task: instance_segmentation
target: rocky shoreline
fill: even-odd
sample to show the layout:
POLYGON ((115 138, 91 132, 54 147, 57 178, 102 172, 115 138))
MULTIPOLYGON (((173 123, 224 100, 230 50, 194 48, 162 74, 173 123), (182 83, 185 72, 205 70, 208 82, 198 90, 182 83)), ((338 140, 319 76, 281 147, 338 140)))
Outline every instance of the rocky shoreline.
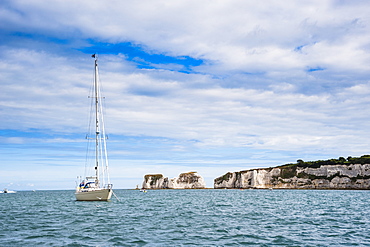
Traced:
POLYGON ((342 165, 332 165, 316 168, 304 168, 294 167, 286 168, 258 169, 229 173, 228 173, 214 180, 214 189, 231 188, 238 188, 275 189, 370 189, 370 164, 355 164, 350 166, 342 165))
MULTIPOLYGON (((219 177, 214 179, 214 189, 337 189, 366 190, 370 189, 370 155, 365 155, 358 158, 347 157, 347 159, 343 158, 321 161, 306 162, 299 160, 293 164, 288 164, 276 167, 253 169, 235 172, 229 172, 219 177)), ((206 189, 203 177, 196 172, 181 173, 179 177, 170 179, 160 174, 153 174, 145 175, 142 189, 206 189)))

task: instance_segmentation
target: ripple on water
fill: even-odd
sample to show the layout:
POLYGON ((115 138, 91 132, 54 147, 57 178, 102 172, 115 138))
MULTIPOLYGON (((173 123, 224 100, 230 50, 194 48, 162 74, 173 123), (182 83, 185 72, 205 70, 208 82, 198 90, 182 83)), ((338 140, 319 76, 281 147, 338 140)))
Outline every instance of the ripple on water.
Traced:
POLYGON ((0 240, 3 246, 184 246, 193 246, 197 245, 210 246, 246 245, 259 246, 340 246, 347 245, 370 246, 370 210, 368 206, 370 201, 370 191, 332 191, 276 190, 272 191, 262 190, 169 190, 148 191, 146 194, 131 190, 115 190, 122 202, 113 199, 109 202, 75 202, 73 191, 53 191, 19 192, 10 196, 1 194, 0 213, 0 240))

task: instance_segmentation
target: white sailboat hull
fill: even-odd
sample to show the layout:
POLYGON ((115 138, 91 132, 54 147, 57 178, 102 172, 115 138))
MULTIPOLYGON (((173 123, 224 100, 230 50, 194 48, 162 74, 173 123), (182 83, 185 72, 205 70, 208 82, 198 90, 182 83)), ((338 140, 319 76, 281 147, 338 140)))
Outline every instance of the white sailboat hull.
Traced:
POLYGON ((94 189, 96 190, 81 191, 77 191, 75 194, 76 200, 79 201, 107 201, 111 198, 113 191, 112 189, 94 189))

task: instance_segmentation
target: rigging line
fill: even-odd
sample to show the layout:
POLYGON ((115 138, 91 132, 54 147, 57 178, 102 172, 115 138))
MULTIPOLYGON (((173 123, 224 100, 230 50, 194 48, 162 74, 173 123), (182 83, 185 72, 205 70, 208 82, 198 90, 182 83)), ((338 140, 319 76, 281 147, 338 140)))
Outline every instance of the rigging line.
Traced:
POLYGON ((113 190, 112 192, 113 194, 118 201, 121 202, 121 201, 116 195, 113 190))
MULTIPOLYGON (((98 75, 96 78, 99 86, 96 88, 97 92, 97 97, 99 98, 99 102, 97 105, 98 111, 100 114, 99 113, 100 132, 101 130, 99 142, 100 140, 100 148, 101 161, 100 163, 102 167, 101 171, 103 175, 105 174, 107 175, 102 177, 108 181, 104 181, 105 184, 105 182, 110 183, 110 178, 108 168, 108 163, 109 163, 108 159, 107 144, 106 140, 108 139, 107 136, 105 126, 105 120, 104 116, 105 108, 105 98, 103 95, 102 91, 105 91, 101 88, 103 88, 100 77, 98 75)), ((99 73, 98 69, 97 68, 97 73, 99 73)))
MULTIPOLYGON (((103 151, 102 155, 104 155, 104 157, 102 165, 104 165, 103 172, 105 172, 107 175, 107 181, 108 185, 110 182, 110 178, 108 169, 108 165, 109 161, 108 161, 107 142, 107 137, 105 127, 105 122, 104 115, 103 113, 104 109, 103 105, 104 101, 105 100, 101 101, 100 108, 101 113, 102 113, 100 117, 101 117, 101 121, 102 133, 101 139, 103 151)), ((103 99, 105 99, 104 96, 103 99)))
POLYGON ((88 127, 86 137, 87 141, 86 148, 85 169, 85 177, 91 175, 91 170, 90 172, 91 165, 92 160, 93 162, 92 152, 94 143, 92 142, 93 138, 91 137, 93 133, 92 124, 94 122, 95 118, 94 105, 94 101, 93 97, 89 96, 93 94, 93 87, 90 87, 89 94, 88 98, 90 99, 90 108, 88 122, 88 127))
POLYGON ((91 170, 90 172, 91 165, 92 160, 93 162, 92 153, 92 148, 93 144, 91 140, 92 140, 92 133, 94 132, 92 129, 92 124, 94 120, 95 116, 94 107, 94 96, 93 98, 94 92, 94 83, 95 69, 93 69, 92 72, 92 83, 90 83, 88 98, 90 99, 90 105, 89 118, 86 120, 88 121, 87 126, 87 132, 86 137, 87 141, 86 150, 85 165, 85 169, 84 173, 85 177, 91 175, 91 170))

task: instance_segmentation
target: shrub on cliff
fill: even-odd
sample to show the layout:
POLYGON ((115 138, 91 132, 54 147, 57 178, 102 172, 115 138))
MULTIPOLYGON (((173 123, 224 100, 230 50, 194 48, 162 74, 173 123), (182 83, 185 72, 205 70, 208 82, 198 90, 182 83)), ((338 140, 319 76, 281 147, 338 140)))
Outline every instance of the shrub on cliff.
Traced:
POLYGON ((340 165, 361 164, 370 164, 370 155, 364 155, 360 157, 353 157, 349 156, 347 159, 343 157, 340 157, 337 159, 320 160, 316 161, 304 161, 301 159, 297 160, 297 163, 283 165, 278 167, 281 168, 295 166, 303 168, 309 167, 310 168, 318 168, 322 166, 329 165, 340 165))
POLYGON ((215 183, 219 184, 226 180, 227 182, 233 175, 233 173, 229 172, 226 173, 226 174, 222 176, 215 179, 214 180, 215 183))
POLYGON ((289 178, 296 176, 296 171, 297 165, 295 165, 291 166, 283 167, 281 168, 280 177, 284 179, 289 178))

